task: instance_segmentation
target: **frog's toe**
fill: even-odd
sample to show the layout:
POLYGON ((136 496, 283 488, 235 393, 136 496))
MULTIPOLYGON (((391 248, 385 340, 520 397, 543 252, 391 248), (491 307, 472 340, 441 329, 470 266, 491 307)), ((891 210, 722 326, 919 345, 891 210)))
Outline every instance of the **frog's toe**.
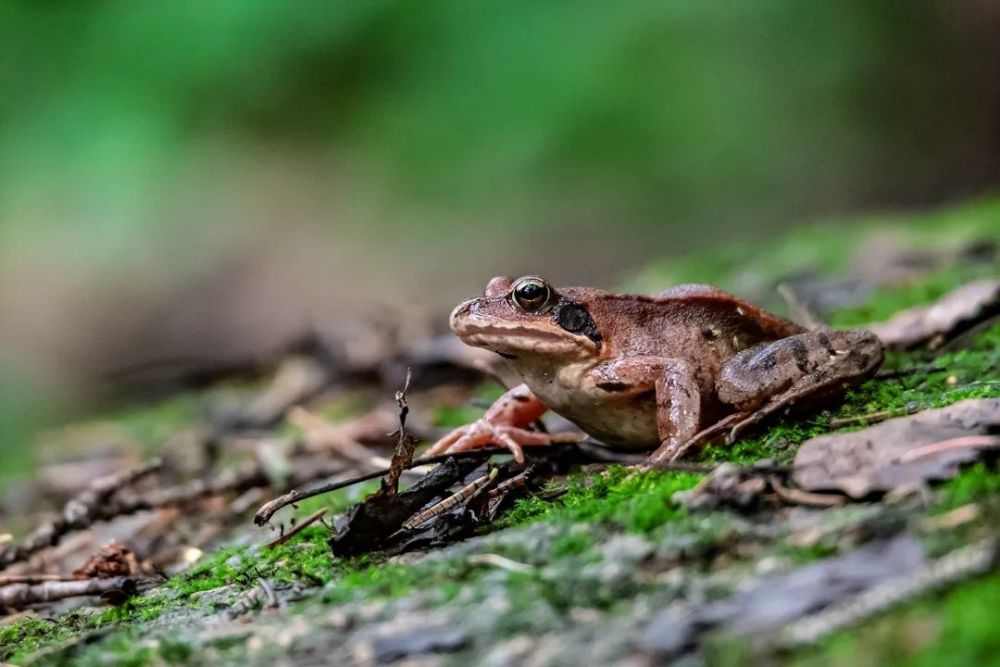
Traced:
POLYGON ((464 426, 455 429, 440 439, 429 448, 424 454, 428 456, 435 456, 446 452, 467 433, 469 427, 464 426))
POLYGON ((524 464, 524 453, 520 444, 511 435, 501 432, 495 435, 497 443, 507 448, 516 462, 519 464, 524 464))

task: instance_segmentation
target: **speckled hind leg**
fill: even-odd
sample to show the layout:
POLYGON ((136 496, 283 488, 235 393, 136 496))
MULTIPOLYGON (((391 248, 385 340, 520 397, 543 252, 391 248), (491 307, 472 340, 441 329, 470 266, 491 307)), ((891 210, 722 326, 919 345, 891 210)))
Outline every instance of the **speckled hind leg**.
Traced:
POLYGON ((718 397, 738 409, 740 418, 729 417, 727 442, 732 442, 742 431, 781 410, 820 403, 858 384, 870 376, 883 361, 882 342, 873 334, 864 330, 814 331, 785 338, 770 344, 750 349, 735 356, 724 366, 717 385, 718 397))

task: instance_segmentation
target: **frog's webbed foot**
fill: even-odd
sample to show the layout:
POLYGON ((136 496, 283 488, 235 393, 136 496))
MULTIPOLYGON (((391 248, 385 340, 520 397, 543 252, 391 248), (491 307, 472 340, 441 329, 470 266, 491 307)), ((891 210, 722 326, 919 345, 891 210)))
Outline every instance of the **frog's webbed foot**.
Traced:
POLYGON ((431 446, 425 455, 434 455, 472 450, 495 444, 507 448, 518 463, 524 463, 523 446, 536 446, 564 442, 578 442, 581 438, 574 433, 549 434, 505 424, 492 422, 484 418, 473 423, 456 429, 431 446))
POLYGON ((468 425, 457 428, 439 440, 427 450, 426 455, 434 455, 472 450, 494 444, 507 448, 519 464, 524 462, 523 446, 547 445, 560 442, 577 442, 580 438, 575 434, 549 434, 530 430, 526 427, 538 420, 547 409, 525 385, 520 385, 508 391, 495 401, 481 419, 468 425))

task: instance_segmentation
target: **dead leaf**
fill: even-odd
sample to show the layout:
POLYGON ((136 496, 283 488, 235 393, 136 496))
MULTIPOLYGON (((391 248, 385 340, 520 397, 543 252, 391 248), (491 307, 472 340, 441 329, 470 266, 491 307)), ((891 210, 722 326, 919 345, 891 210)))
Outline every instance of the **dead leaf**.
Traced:
POLYGON ((113 541, 100 549, 89 557, 82 566, 72 573, 77 576, 89 578, 107 578, 140 574, 142 569, 134 553, 119 543, 113 541))
POLYGON ((900 349, 907 349, 926 344, 933 348, 940 347, 947 339, 955 337, 977 323, 1000 313, 1000 279, 985 279, 966 284, 944 295, 934 303, 902 311, 887 321, 868 325, 867 329, 873 332, 888 346, 900 349))
POLYGON ((956 475, 961 465, 976 460, 984 449, 1000 446, 1000 439, 992 435, 1000 429, 1000 399, 969 399, 953 405, 883 422, 860 431, 822 435, 806 441, 798 451, 793 468, 793 479, 798 486, 811 491, 839 490, 854 498, 862 498, 874 492, 884 492, 925 482, 945 480, 956 475))
POLYGON ((746 508, 756 504, 768 489, 767 477, 771 463, 764 461, 761 470, 750 467, 743 467, 727 462, 719 465, 690 491, 678 492, 674 497, 675 501, 692 510, 709 510, 724 505, 740 508, 746 508))
POLYGON ((362 503, 353 507, 345 516, 338 520, 335 531, 329 542, 335 555, 354 555, 387 547, 390 536, 401 527, 403 522, 435 498, 443 497, 445 490, 481 464, 477 460, 463 461, 451 459, 435 468, 405 491, 392 495, 377 492, 362 503))
POLYGON ((842 556, 830 558, 785 573, 766 577, 750 588, 738 592, 728 598, 706 604, 669 608, 655 615, 638 640, 641 649, 664 656, 676 656, 695 646, 699 637, 705 633, 720 628, 745 636, 755 636, 780 629, 790 622, 813 613, 841 600, 891 579, 905 577, 925 563, 921 544, 909 536, 900 536, 892 539, 876 542, 842 556))

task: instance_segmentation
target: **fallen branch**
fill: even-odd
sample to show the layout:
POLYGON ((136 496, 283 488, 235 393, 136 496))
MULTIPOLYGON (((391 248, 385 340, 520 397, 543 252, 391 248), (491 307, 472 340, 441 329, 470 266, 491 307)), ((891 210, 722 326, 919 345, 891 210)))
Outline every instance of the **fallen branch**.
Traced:
POLYGON ((892 418, 914 414, 922 409, 918 403, 912 402, 901 408, 884 410, 857 416, 837 418, 831 419, 828 425, 831 428, 838 428, 859 425, 866 426, 875 424, 892 418))
MULTIPOLYGON (((169 507, 182 506, 209 497, 244 491, 249 489, 269 486, 271 481, 260 464, 255 461, 236 468, 224 471, 214 478, 194 480, 187 483, 148 494, 144 497, 115 500, 108 511, 116 516, 169 507)), ((348 469, 342 462, 326 462, 319 463, 305 471, 293 474, 288 481, 288 486, 303 484, 315 479, 338 474, 348 469)))
POLYGON ((86 578, 84 577, 75 575, 49 574, 25 574, 21 575, 10 575, 0 576, 0 587, 16 584, 28 584, 33 585, 47 582, 62 581, 72 581, 86 578))
POLYGON ((406 422, 409 411, 406 395, 411 381, 411 374, 408 368, 404 387, 395 393, 395 399, 399 409, 397 434, 398 440, 390 463, 388 475, 383 481, 381 486, 382 492, 388 495, 395 495, 398 490, 398 482, 406 467, 411 463, 418 439, 409 434, 406 428, 406 422))
POLYGON ((776 286, 776 290, 785 302, 791 316, 793 320, 808 329, 813 330, 818 330, 829 326, 817 312, 808 306, 802 301, 789 284, 783 282, 776 286))
POLYGON ((11 544, 4 546, 0 552, 0 569, 28 558, 43 549, 57 544, 62 537, 68 533, 86 528, 106 517, 111 497, 118 491, 159 470, 162 465, 161 459, 154 459, 135 468, 97 479, 86 489, 65 504, 61 513, 57 518, 36 528, 21 544, 11 544))
MULTIPOLYGON (((260 507, 254 517, 254 523, 259 526, 267 524, 276 512, 284 507, 305 499, 328 493, 374 479, 380 478, 389 473, 389 468, 381 468, 370 472, 344 479, 323 483, 311 489, 300 490, 295 489, 266 503, 260 507)), ((481 449, 419 458, 411 461, 404 469, 411 469, 424 465, 436 463, 441 463, 450 459, 476 459, 487 458, 499 454, 509 454, 509 449, 498 447, 489 447, 481 449)))
POLYGON ((129 577, 115 577, 113 578, 100 578, 47 581, 33 584, 21 583, 0 587, 0 610, 21 608, 28 605, 48 602, 73 597, 102 595, 113 592, 124 591, 130 594, 135 591, 136 583, 134 579, 129 577))
POLYGON ((847 500, 845 496, 837 494, 824 494, 805 491, 791 487, 785 487, 777 476, 772 475, 768 479, 772 489, 781 500, 790 504, 824 508, 840 506, 846 504, 847 500))
POLYGON ((283 543, 306 528, 322 518, 326 512, 326 508, 321 508, 299 523, 293 528, 276 538, 266 544, 266 548, 273 548, 283 543))
MULTIPOLYGON (((265 526, 277 511, 298 501, 331 492, 384 476, 389 473, 389 468, 382 468, 349 478, 327 482, 310 489, 295 489, 266 503, 260 507, 254 517, 254 523, 259 526, 265 526)), ((486 447, 480 449, 429 456, 412 460, 404 469, 411 469, 430 464, 442 463, 451 459, 483 459, 498 455, 510 455, 510 451, 503 447, 486 447)), ((532 453, 541 454, 543 458, 561 453, 567 450, 584 450, 590 443, 586 441, 581 443, 555 443, 531 449, 532 453)), ((701 473, 711 472, 715 465, 675 462, 658 464, 655 469, 659 471, 671 471, 701 473)), ((782 468, 779 472, 786 470, 782 468)))
POLYGON ((429 508, 412 516, 402 523, 402 529, 410 530, 428 521, 469 500, 496 477, 498 472, 498 468, 492 468, 489 474, 483 475, 456 492, 429 508))
POLYGON ((788 649, 813 645, 832 633, 865 620, 913 598, 989 571, 996 566, 997 545, 991 537, 979 542, 963 547, 925 565, 922 569, 905 577, 894 578, 856 595, 848 600, 786 626, 777 637, 777 647, 788 649))

